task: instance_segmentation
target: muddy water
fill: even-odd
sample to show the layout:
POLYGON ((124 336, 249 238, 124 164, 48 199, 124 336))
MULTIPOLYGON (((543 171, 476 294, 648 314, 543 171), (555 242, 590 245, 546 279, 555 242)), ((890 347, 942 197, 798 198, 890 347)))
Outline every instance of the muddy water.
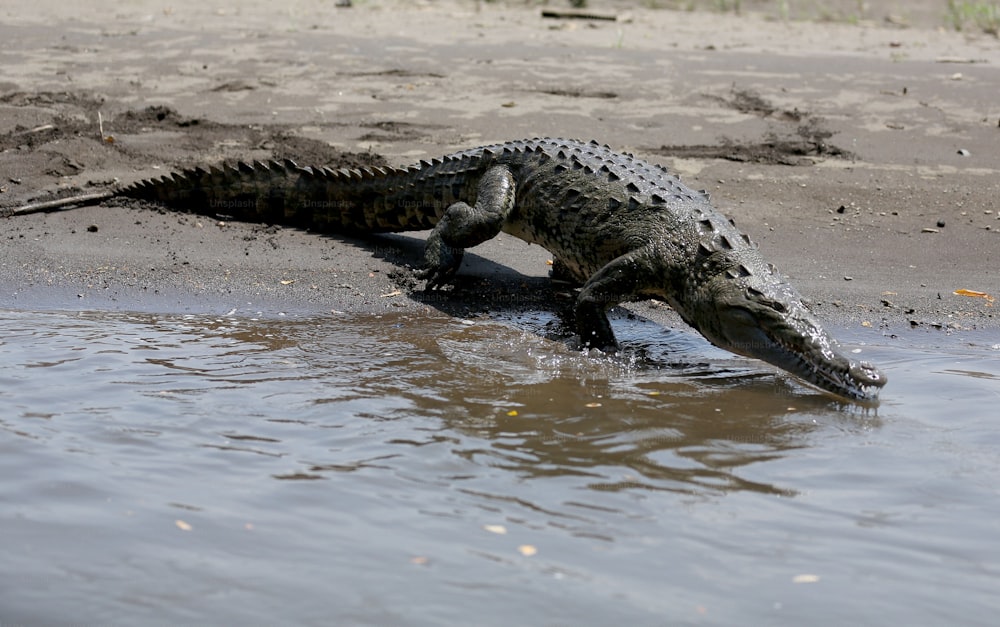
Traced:
POLYGON ((878 412, 863 411, 811 391, 753 362, 734 358, 684 331, 669 331, 638 321, 616 320, 617 333, 638 350, 615 360, 589 359, 539 335, 546 317, 528 317, 503 324, 446 318, 347 316, 312 319, 8 311, 0 313, 0 513, 0 622, 7 624, 278 624, 479 625, 994 624, 1000 591, 1000 427, 1000 337, 919 335, 856 348, 887 370, 891 381, 878 412))

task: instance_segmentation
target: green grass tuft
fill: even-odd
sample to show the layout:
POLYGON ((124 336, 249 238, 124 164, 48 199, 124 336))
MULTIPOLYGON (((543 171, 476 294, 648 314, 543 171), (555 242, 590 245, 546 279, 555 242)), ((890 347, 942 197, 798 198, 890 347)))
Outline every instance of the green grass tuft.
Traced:
POLYGON ((1000 5, 994 3, 948 0, 947 22, 957 31, 965 30, 971 26, 994 36, 1000 36, 1000 5))

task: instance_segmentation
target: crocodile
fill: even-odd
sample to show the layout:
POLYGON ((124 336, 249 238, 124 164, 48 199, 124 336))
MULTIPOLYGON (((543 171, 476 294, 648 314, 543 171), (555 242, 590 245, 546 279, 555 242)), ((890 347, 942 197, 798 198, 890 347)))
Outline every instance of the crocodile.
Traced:
POLYGON ((611 352, 619 347, 606 312, 618 303, 647 299, 664 300, 691 326, 717 346, 737 354, 763 360, 824 391, 861 403, 875 403, 887 377, 872 364, 847 358, 785 277, 762 258, 757 245, 711 205, 708 192, 690 189, 664 167, 593 142, 538 137, 473 148, 405 167, 328 168, 299 166, 290 159, 195 168, 90 195, 26 207, 22 211, 46 209, 75 202, 94 202, 117 196, 148 200, 202 213, 341 234, 431 230, 424 249, 424 269, 417 274, 431 290, 448 283, 460 266, 464 250, 492 238, 501 231, 546 248, 553 256, 553 273, 581 283, 572 316, 582 346, 611 352))

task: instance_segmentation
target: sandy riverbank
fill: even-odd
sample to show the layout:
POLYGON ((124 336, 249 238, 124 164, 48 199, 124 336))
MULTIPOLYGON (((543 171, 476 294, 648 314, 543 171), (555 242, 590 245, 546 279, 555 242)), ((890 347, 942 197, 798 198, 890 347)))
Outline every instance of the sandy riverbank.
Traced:
MULTIPOLYGON (((871 331, 946 327, 997 328, 998 317, 984 299, 953 295, 958 288, 1000 294, 997 252, 1000 248, 1000 155, 1000 42, 992 36, 868 23, 784 22, 755 17, 631 8, 631 22, 544 19, 537 8, 463 2, 408 3, 372 2, 345 9, 326 2, 216 4, 184 0, 169 5, 141 1, 103 11, 45 1, 0 11, 4 74, 0 80, 0 206, 13 207, 62 188, 92 189, 160 174, 181 166, 277 156, 308 163, 409 162, 488 142, 531 136, 590 137, 674 168, 695 188, 708 188, 720 210, 734 217, 827 320, 871 331)), ((466 286, 484 284, 498 296, 421 298, 403 267, 419 262, 420 238, 382 237, 362 241, 171 214, 116 202, 100 207, 3 219, 0 307, 21 308, 71 307, 177 311, 372 311, 433 307, 458 314, 507 306, 511 294, 529 295, 521 304, 542 307, 551 299, 546 252, 505 236, 474 250, 463 272, 466 286)), ((591 3, 596 10, 619 10, 623 3, 591 3)), ((640 306, 649 316, 670 315, 640 306)))

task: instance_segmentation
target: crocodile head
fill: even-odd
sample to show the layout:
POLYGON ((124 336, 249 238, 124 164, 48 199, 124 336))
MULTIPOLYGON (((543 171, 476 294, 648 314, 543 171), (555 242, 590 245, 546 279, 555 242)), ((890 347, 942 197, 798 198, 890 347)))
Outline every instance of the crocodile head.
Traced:
POLYGON ((852 360, 838 352, 836 341, 825 331, 794 289, 769 268, 766 272, 750 273, 741 265, 741 272, 724 272, 716 275, 696 288, 684 311, 684 317, 715 345, 740 355, 760 359, 787 371, 816 387, 839 396, 862 402, 876 402, 881 387, 886 383, 886 376, 870 363, 852 360))

